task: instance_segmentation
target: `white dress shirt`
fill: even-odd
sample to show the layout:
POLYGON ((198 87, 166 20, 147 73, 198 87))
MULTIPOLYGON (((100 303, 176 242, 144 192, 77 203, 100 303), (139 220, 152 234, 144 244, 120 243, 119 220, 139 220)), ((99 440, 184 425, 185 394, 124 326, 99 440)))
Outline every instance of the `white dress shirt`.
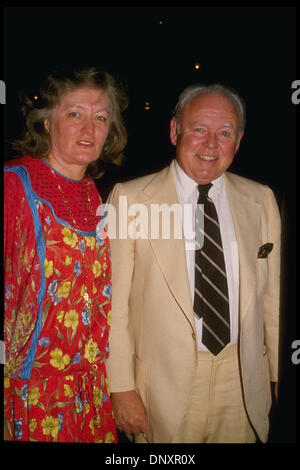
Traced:
MULTIPOLYGON (((239 271, 238 250, 234 227, 226 193, 223 174, 212 182, 212 186, 209 191, 209 196, 214 202, 218 216, 224 254, 229 296, 231 343, 236 343, 238 338, 239 298, 239 271)), ((188 215, 189 213, 188 207, 191 208, 192 217, 183 217, 183 223, 185 238, 187 268, 189 280, 192 303, 193 305, 194 297, 195 267, 195 250, 190 248, 194 245, 194 241, 190 238, 192 233, 194 238, 195 220, 194 215, 199 193, 197 187, 197 183, 187 175, 175 160, 175 181, 178 198, 182 208, 182 213, 188 215)), ((202 342, 202 320, 195 315, 196 334, 198 349, 203 350, 207 349, 202 342)))

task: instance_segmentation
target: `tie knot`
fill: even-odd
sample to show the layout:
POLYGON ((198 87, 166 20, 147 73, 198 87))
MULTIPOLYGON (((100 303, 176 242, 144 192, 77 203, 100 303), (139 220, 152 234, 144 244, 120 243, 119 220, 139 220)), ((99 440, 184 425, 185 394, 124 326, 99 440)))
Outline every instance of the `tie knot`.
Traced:
POLYGON ((212 183, 210 183, 208 184, 203 185, 199 184, 198 187, 199 195, 199 199, 203 200, 207 197, 209 189, 212 187, 212 183))

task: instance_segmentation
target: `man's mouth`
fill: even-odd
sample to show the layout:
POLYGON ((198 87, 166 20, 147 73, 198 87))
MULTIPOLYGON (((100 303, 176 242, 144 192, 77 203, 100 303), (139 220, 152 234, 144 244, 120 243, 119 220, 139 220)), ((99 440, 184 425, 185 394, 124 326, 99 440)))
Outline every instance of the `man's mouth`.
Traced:
POLYGON ((199 157, 203 160, 208 161, 213 161, 217 159, 219 157, 215 156, 200 155, 196 155, 199 157))

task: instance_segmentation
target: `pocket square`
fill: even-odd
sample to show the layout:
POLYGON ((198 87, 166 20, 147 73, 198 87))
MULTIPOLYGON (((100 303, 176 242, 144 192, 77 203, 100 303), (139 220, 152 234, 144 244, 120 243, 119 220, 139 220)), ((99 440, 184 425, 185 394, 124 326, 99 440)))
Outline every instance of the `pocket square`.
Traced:
POLYGON ((260 247, 258 253, 258 258, 265 258, 269 255, 273 248, 273 243, 266 243, 261 246, 260 247))

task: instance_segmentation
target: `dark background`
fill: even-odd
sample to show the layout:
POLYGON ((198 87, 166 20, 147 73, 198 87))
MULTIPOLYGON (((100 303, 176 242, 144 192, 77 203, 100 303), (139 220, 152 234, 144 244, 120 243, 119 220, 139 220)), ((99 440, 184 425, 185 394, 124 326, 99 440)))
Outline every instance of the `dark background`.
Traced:
POLYGON ((277 6, 231 6, 133 7, 125 6, 86 6, 27 7, 7 6, 4 10, 4 48, 3 53, 4 73, 2 78, 6 84, 6 104, 4 108, 4 159, 10 159, 13 154, 9 142, 21 134, 23 124, 19 110, 18 92, 22 91, 32 96, 38 95, 41 81, 45 74, 61 66, 74 66, 103 65, 125 84, 131 101, 125 115, 129 138, 125 152, 126 158, 122 168, 109 167, 106 174, 97 184, 104 200, 115 182, 128 179, 160 169, 175 155, 169 140, 169 122, 179 94, 187 86, 196 82, 218 82, 232 86, 240 93, 247 103, 247 127, 238 154, 231 168, 234 172, 269 185, 275 191, 283 221, 282 321, 282 350, 280 400, 279 408, 272 411, 270 442, 291 443, 296 441, 296 366, 291 363, 292 343, 296 338, 295 276, 296 238, 295 234, 296 150, 296 106, 291 102, 292 82, 298 78, 296 74, 296 8, 277 6), (145 110, 145 101, 150 103, 151 110, 145 110), (195 63, 201 64, 197 71, 194 67, 195 63))

